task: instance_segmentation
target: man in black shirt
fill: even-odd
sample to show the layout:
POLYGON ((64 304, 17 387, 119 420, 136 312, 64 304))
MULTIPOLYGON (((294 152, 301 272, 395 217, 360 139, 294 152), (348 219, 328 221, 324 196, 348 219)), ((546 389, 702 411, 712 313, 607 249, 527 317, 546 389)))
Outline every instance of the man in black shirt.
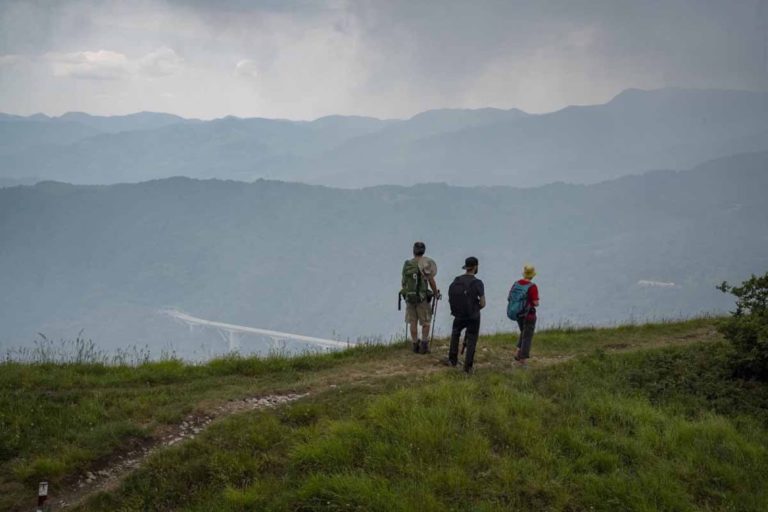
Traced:
POLYGON ((475 277, 478 271, 479 261, 474 257, 467 257, 463 267, 465 274, 456 277, 449 289, 449 301, 451 309, 451 313, 454 317, 449 354, 446 364, 456 367, 458 360, 459 340, 462 330, 466 329, 465 336, 466 351, 464 365, 464 372, 471 373, 480 325, 480 310, 485 307, 484 286, 483 282, 475 277))

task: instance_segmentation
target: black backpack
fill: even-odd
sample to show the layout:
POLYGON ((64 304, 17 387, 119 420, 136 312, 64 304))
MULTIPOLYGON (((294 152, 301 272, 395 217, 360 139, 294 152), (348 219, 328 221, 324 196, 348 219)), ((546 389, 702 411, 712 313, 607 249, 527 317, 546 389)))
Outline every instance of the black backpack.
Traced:
POLYGON ((477 298, 472 296, 470 287, 475 278, 468 279, 464 276, 460 276, 455 278, 448 290, 448 298, 452 316, 459 318, 466 318, 473 317, 476 313, 478 309, 477 298))

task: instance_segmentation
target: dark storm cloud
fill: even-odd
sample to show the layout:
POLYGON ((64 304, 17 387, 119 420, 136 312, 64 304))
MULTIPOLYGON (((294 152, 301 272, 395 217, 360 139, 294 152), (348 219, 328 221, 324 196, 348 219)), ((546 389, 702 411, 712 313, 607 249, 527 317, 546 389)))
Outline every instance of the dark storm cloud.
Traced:
POLYGON ((388 56, 387 60, 412 77, 421 77, 429 86, 444 79, 451 79, 451 87, 458 87, 489 63, 506 57, 511 61, 544 47, 559 47, 563 59, 579 58, 570 37, 581 34, 589 39, 581 42, 586 58, 600 66, 605 72, 632 67, 652 73, 661 72, 669 84, 761 88, 766 87, 765 36, 765 2, 680 0, 676 1, 623 1, 611 0, 581 1, 546 0, 538 2, 485 1, 478 2, 448 1, 433 4, 405 1, 356 3, 352 10, 360 21, 366 38, 388 56))
POLYGON ((125 110, 161 109, 206 117, 229 114, 310 117, 331 113, 369 113, 382 116, 400 116, 436 106, 514 106, 535 111, 555 109, 567 104, 605 101, 627 87, 651 88, 669 86, 757 89, 768 89, 766 0, 597 0, 465 1, 371 0, 351 1, 247 0, 24 1, 0 1, 0 111, 22 104, 32 110, 64 111, 75 107, 100 111, 117 104, 125 110), (141 63, 161 53, 174 56, 176 64, 152 75, 139 73, 141 63), (86 85, 84 81, 118 65, 126 69, 108 84, 86 85), (76 101, 61 94, 79 78, 76 101), (56 77, 56 83, 44 84, 45 72, 56 77), (223 91, 221 95, 206 94, 211 90, 223 91))

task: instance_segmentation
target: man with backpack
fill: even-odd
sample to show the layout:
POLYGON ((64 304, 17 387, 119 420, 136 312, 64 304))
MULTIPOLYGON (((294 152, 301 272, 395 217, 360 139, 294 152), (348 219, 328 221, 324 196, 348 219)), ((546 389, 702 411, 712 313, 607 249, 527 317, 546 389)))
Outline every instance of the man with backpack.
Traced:
POLYGON ((410 328, 413 352, 424 354, 429 353, 429 341, 430 327, 432 320, 432 299, 440 300, 440 292, 436 285, 435 278, 437 271, 437 264, 433 259, 424 256, 426 249, 424 242, 415 242, 413 248, 413 258, 405 261, 402 271, 400 296, 406 301, 406 309, 405 320, 410 328), (422 325, 422 335, 419 339, 418 324, 422 325))
POLYGON ((533 277, 537 274, 533 265, 525 265, 523 269, 523 278, 515 282, 511 288, 508 297, 507 315, 512 320, 517 322, 520 334, 514 359, 520 366, 524 366, 529 356, 536 323, 536 309, 539 305, 539 293, 537 285, 532 282, 533 277))
POLYGON ((480 310, 484 308, 486 304, 484 293, 484 283, 476 277, 479 265, 478 259, 474 257, 467 257, 463 269, 467 272, 455 278, 449 289, 449 301, 451 313, 454 317, 448 359, 445 364, 455 367, 458 362, 459 340, 462 331, 465 330, 465 343, 466 351, 463 369, 468 373, 472 372, 475 351, 479 333, 480 323, 480 310))

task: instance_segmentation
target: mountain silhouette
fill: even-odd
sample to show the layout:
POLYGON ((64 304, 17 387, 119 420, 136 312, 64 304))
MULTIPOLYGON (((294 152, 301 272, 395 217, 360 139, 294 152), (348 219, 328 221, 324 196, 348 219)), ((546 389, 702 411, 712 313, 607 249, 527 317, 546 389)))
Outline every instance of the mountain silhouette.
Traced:
POLYGON ((188 120, 164 114, 141 113, 130 116, 97 117, 74 113, 57 118, 3 116, 0 120, 0 178, 37 178, 84 184, 109 184, 181 176, 249 181, 260 178, 305 182, 349 188, 389 184, 408 185, 438 181, 456 185, 509 185, 527 187, 555 182, 592 183, 652 169, 686 169, 706 160, 740 153, 768 150, 768 94, 742 91, 664 89, 651 91, 626 90, 604 105, 570 107, 547 114, 534 115, 515 110, 484 109, 474 110, 448 109, 425 112, 405 120, 384 120, 350 116, 332 116, 309 122, 253 118, 245 119, 230 117, 210 121, 188 120))

